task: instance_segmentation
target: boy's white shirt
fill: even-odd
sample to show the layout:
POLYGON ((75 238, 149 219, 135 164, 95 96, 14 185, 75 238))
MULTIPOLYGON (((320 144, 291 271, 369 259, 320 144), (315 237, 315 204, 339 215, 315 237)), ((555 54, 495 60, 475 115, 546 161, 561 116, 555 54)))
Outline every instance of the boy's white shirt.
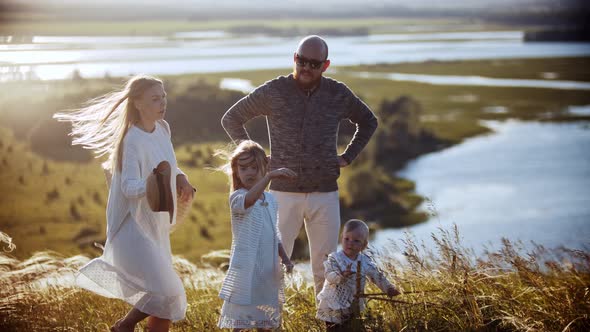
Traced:
MULTIPOLYGON (((393 286, 376 266, 370 257, 361 252, 355 260, 349 259, 341 249, 337 252, 330 254, 324 263, 325 271, 325 280, 323 288, 317 297, 319 303, 318 305, 317 318, 326 321, 336 323, 341 323, 349 314, 356 290, 357 263, 360 259, 361 265, 361 288, 364 293, 367 277, 378 287, 384 292, 393 286), (346 270, 348 265, 351 265, 351 271, 355 273, 348 277, 343 277, 342 272, 346 270)), ((365 309, 365 300, 361 300, 360 305, 361 311, 365 309)))

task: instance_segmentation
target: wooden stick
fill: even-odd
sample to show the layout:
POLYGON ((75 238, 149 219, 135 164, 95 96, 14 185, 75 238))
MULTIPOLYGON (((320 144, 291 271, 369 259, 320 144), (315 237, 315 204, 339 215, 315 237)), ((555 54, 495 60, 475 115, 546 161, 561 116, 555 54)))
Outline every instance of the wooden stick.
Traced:
POLYGON ((357 262, 357 268, 356 273, 357 271, 356 280, 356 285, 357 293, 359 296, 363 293, 363 289, 361 289, 361 274, 362 276, 361 269, 361 262, 360 258, 357 262))
POLYGON ((367 297, 367 300, 375 300, 391 302, 396 303, 412 305, 420 305, 424 304, 436 306, 440 306, 442 305, 430 302, 415 302, 415 303, 399 300, 395 300, 390 298, 376 297, 367 297))
POLYGON ((357 263, 356 276, 356 291, 355 298, 353 302, 353 310, 354 314, 360 314, 360 300, 363 293, 363 289, 361 289, 361 263, 360 259, 357 263))
MULTIPOLYGON (((405 291, 400 294, 400 295, 413 294, 425 293, 434 292, 439 292, 443 290, 439 289, 432 289, 434 290, 415 291, 405 291)), ((365 294, 360 294, 360 297, 365 297, 374 295, 376 296, 389 295, 386 293, 363 293, 365 294)))
POLYGON ((362 329, 362 323, 360 313, 360 308, 361 294, 363 294, 363 289, 361 289, 361 278, 362 274, 361 267, 361 263, 360 258, 357 263, 356 276, 356 290, 354 298, 352 305, 352 316, 351 320, 352 326, 351 326, 353 331, 357 331, 362 329))

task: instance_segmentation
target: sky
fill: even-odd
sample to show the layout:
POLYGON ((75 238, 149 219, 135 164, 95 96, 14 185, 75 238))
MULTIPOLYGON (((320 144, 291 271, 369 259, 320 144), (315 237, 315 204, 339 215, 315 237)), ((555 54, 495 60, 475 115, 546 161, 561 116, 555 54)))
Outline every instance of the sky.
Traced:
MULTIPOLYGON (((297 8, 308 7, 311 12, 318 7, 323 9, 349 7, 370 7, 377 8, 401 6, 408 8, 455 8, 464 9, 475 8, 524 6, 549 4, 556 5, 572 5, 577 3, 582 4, 585 0, 447 0, 435 2, 431 0, 365 0, 361 1, 355 0, 325 0, 321 1, 313 0, 278 0, 274 1, 262 0, 218 0, 214 1, 204 0, 168 0, 164 1, 158 0, 35 0, 33 6, 41 6, 45 4, 62 5, 96 5, 107 6, 144 5, 163 7, 191 8, 193 9, 204 8, 227 7, 260 8, 297 8)), ((7 3, 21 3, 31 5, 31 0, 3 0, 7 3)))
POLYGON ((105 20, 153 18, 189 19, 202 18, 251 18, 255 19, 285 17, 293 18, 342 17, 373 17, 436 16, 440 14, 461 15, 493 15, 543 13, 551 13, 558 9, 588 8, 588 0, 446 0, 442 1, 422 0, 295 0, 277 0, 273 1, 263 0, 135 0, 0 0, 0 18, 9 19, 17 16, 12 14, 15 10, 21 13, 49 13, 50 17, 66 19, 94 19, 105 20), (29 8, 23 11, 23 7, 29 8))

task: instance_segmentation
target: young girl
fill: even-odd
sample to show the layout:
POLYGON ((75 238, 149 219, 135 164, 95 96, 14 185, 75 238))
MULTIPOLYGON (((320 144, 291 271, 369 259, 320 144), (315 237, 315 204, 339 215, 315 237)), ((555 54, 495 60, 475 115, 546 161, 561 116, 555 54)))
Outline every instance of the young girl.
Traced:
MULTIPOLYGON (((324 263, 325 269, 325 280, 323 288, 317 297, 319 303, 316 317, 326 322, 327 331, 347 331, 346 323, 351 318, 352 310, 351 306, 356 292, 356 285, 357 261, 361 262, 361 289, 363 293, 367 277, 383 291, 390 296, 395 296, 401 293, 390 283, 369 257, 362 252, 368 245, 369 228, 362 220, 352 219, 345 223, 341 237, 341 250, 330 254, 324 263)), ((365 302, 360 301, 360 311, 364 310, 365 302)))
POLYGON ((230 264, 219 295, 224 300, 218 325, 221 328, 232 328, 236 331, 253 328, 266 331, 280 326, 281 304, 283 300, 281 283, 282 274, 279 264, 279 255, 287 271, 291 272, 293 265, 283 249, 277 227, 277 203, 272 194, 264 191, 271 180, 278 177, 293 178, 297 176, 291 169, 283 168, 267 172, 267 157, 261 146, 253 141, 243 141, 232 154, 228 167, 233 191, 230 195, 231 224, 232 228, 232 242, 230 264))
MULTIPOLYGON (((55 114, 58 120, 72 122, 73 144, 78 144, 92 150, 100 156, 107 154, 110 160, 104 164, 107 175, 112 173, 107 209, 107 237, 102 256, 92 260, 79 271, 76 281, 79 286, 104 296, 121 299, 134 306, 125 317, 120 319, 111 327, 111 331, 133 331, 136 324, 148 316, 148 331, 168 331, 170 322, 184 319, 187 304, 183 284, 173 268, 169 236, 170 228, 176 223, 176 214, 170 215, 166 212, 153 212, 149 207, 146 197, 146 179, 160 162, 167 161, 172 169, 171 183, 172 193, 176 188, 181 200, 192 200, 193 190, 187 178, 177 167, 175 155, 171 142, 169 124, 163 120, 166 110, 166 94, 162 80, 146 76, 137 76, 130 79, 123 90, 114 92, 93 100, 85 107, 71 113, 55 114)), ((176 199, 174 199, 174 211, 176 211, 176 199)))

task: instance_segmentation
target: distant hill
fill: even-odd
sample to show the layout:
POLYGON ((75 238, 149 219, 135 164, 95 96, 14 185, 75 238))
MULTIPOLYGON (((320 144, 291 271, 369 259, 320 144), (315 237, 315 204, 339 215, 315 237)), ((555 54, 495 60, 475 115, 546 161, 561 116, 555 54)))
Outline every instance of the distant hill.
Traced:
POLYGON ((549 41, 558 42, 590 42, 590 27, 586 26, 585 28, 573 29, 562 28, 542 30, 536 31, 529 31, 525 33, 524 38, 524 42, 545 42, 549 41))

